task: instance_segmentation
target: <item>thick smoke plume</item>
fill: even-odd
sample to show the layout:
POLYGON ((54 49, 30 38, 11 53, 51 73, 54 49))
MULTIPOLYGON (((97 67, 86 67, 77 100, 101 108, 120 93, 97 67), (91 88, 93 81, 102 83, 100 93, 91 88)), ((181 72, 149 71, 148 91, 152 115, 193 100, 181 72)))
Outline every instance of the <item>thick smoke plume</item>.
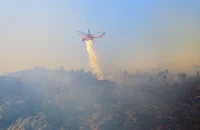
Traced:
POLYGON ((92 47, 92 40, 88 40, 87 42, 86 40, 86 44, 89 58, 89 64, 92 70, 92 72, 96 74, 99 80, 103 80, 103 76, 98 63, 98 58, 96 54, 94 49, 92 47))

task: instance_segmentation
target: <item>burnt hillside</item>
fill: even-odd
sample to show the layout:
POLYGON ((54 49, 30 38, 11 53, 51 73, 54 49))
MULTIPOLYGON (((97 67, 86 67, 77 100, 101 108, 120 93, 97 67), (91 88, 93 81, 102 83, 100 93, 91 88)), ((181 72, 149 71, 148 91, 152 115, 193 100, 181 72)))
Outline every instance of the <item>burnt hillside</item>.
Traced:
POLYGON ((200 129, 199 121, 200 111, 200 106, 199 102, 200 98, 200 81, 199 77, 188 77, 185 74, 173 76, 166 71, 157 73, 153 76, 146 74, 138 74, 132 75, 125 73, 121 75, 120 82, 116 82, 107 80, 97 80, 95 76, 89 72, 85 72, 84 70, 74 70, 68 71, 60 69, 61 70, 49 70, 42 68, 34 68, 36 69, 13 73, 6 76, 0 76, 0 129, 24 129, 35 130, 42 129, 51 130, 58 129, 62 130, 66 129, 75 130, 79 129, 84 130, 89 129, 98 130, 102 129, 104 130, 117 129, 122 130, 135 129, 139 130, 154 129, 200 129), (179 77, 178 80, 173 77, 179 77))

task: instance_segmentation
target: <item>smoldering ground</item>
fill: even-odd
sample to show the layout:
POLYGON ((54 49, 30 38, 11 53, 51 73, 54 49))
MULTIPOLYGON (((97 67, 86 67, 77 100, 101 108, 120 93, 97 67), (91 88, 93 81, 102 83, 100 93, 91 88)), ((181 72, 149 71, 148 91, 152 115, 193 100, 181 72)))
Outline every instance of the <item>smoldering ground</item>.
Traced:
POLYGON ((199 125, 194 121, 199 120, 193 116, 192 113, 198 114, 197 107, 196 105, 192 110, 190 107, 190 101, 184 102, 190 95, 190 90, 199 84, 199 77, 189 77, 185 74, 172 74, 166 70, 160 71, 151 75, 147 73, 140 72, 133 74, 127 72, 121 73, 119 82, 108 80, 99 80, 90 72, 86 72, 82 69, 78 70, 72 70, 68 71, 63 68, 57 70, 53 70, 37 67, 35 69, 12 73, 0 78, 1 89, 0 114, 0 127, 4 129, 14 129, 18 128, 33 129, 151 129, 149 128, 156 129, 160 127, 176 129, 179 128, 195 128, 199 125), (180 114, 185 115, 180 118, 178 115, 180 114), (186 114, 190 121, 186 120, 186 114), (171 115, 172 111, 175 115, 171 115), (179 80, 175 79, 176 76, 179 80), (186 111, 191 110, 189 113, 186 111))

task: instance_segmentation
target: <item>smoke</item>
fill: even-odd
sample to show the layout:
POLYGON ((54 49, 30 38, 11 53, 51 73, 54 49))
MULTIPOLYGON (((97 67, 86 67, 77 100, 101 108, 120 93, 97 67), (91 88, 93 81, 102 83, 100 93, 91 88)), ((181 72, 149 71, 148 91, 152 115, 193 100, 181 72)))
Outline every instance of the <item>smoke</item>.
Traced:
POLYGON ((92 70, 92 72, 96 74, 99 80, 103 80, 103 76, 98 63, 98 59, 96 54, 93 48, 92 47, 92 40, 88 40, 87 42, 86 40, 86 44, 89 58, 89 64, 92 70))

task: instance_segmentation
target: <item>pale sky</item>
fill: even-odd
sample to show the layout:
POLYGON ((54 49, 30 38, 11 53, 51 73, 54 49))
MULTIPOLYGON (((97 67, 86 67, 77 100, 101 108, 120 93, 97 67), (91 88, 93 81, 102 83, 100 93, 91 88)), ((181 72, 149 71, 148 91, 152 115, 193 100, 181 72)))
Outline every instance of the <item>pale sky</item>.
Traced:
POLYGON ((75 30, 87 31, 89 27, 92 32, 105 31, 106 35, 101 39, 96 39, 93 46, 97 53, 101 67, 103 67, 107 64, 114 64, 123 69, 133 71, 137 68, 151 68, 155 67, 168 68, 173 71, 179 71, 186 70, 189 65, 194 64, 200 64, 200 15, 199 0, 138 0, 139 1, 127 0, 123 1, 119 0, 103 0, 99 1, 89 0, 5 0, 0 2, 0 63, 0 73, 34 68, 36 66, 42 66, 53 69, 63 66, 67 69, 77 69, 81 68, 88 69, 88 58, 85 43, 80 41, 80 37, 75 30))

